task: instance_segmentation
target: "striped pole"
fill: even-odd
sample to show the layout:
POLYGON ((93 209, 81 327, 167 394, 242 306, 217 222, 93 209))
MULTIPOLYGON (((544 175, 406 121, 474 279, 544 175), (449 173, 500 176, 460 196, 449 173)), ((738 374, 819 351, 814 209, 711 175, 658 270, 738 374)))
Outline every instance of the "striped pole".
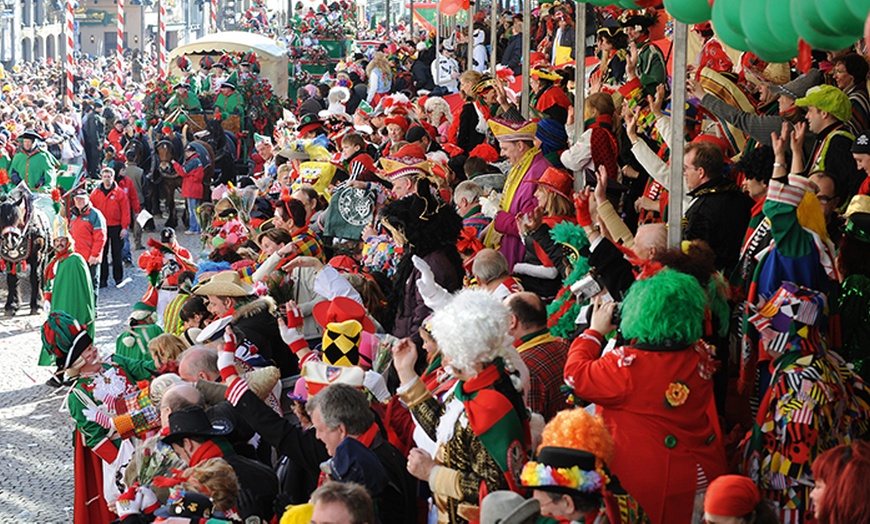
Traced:
POLYGON ((73 0, 67 0, 65 13, 64 30, 66 41, 66 58, 65 63, 66 83, 65 102, 67 107, 71 109, 73 105, 74 77, 73 67, 74 63, 73 59, 74 47, 74 21, 73 0))
POLYGON ((123 88, 125 83, 123 50, 125 15, 124 10, 124 0, 117 0, 117 42, 116 47, 117 55, 116 60, 117 78, 118 86, 123 88))
POLYGON ((217 0, 211 0, 210 6, 211 24, 211 32, 214 33, 218 32, 217 21, 217 16, 218 4, 217 0))
POLYGON ((163 0, 158 0, 159 7, 158 12, 158 74, 161 79, 165 78, 167 73, 166 39, 166 31, 165 22, 166 14, 163 0))

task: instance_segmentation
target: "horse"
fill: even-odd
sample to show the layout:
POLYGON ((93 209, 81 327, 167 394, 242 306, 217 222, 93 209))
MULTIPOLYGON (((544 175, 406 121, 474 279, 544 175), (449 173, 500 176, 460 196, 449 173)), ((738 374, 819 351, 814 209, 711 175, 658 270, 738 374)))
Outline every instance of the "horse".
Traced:
POLYGON ((216 186, 236 181, 236 149, 235 136, 229 131, 223 129, 220 120, 205 118, 206 129, 195 134, 198 139, 208 144, 213 151, 213 157, 214 175, 211 179, 212 185, 216 186))
MULTIPOLYGON (((164 226, 176 228, 178 223, 175 201, 175 192, 181 188, 182 180, 173 167, 173 162, 181 155, 176 153, 176 148, 171 140, 164 138, 159 141, 155 147, 158 160, 151 175, 150 179, 155 188, 157 193, 154 203, 158 204, 161 192, 169 215, 164 226)), ((159 204, 153 207, 156 212, 159 208, 159 204)))
POLYGON ((19 307, 20 296, 18 286, 20 273, 29 269, 30 289, 30 315, 38 314, 41 309, 41 298, 42 294, 41 279, 52 251, 50 222, 47 214, 35 207, 33 195, 23 182, 6 195, 0 197, 0 268, 6 272, 7 290, 7 298, 5 306, 5 316, 14 316, 19 307))

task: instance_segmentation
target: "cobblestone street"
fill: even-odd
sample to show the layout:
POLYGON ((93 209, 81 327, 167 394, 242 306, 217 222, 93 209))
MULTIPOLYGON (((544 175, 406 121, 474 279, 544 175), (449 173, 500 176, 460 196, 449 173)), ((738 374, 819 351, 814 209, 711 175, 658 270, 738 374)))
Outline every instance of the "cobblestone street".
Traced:
MULTIPOLYGON (((53 524, 72 522, 73 474, 72 422, 67 413, 60 411, 68 388, 54 389, 43 384, 51 377, 52 368, 41 368, 36 365, 41 345, 40 330, 46 315, 28 316, 29 308, 24 307, 15 317, 0 317, 0 362, 5 362, 4 380, 0 380, 0 523, 19 522, 53 524)), ((133 280, 117 289, 111 280, 109 288, 101 289, 96 330, 96 345, 105 356, 113 351, 118 334, 122 331, 133 304, 143 296, 147 285, 144 272, 134 264, 141 250, 133 252, 134 268, 125 268, 125 276, 133 280)), ((179 241, 194 253, 200 251, 197 237, 180 234, 179 241)), ((23 304, 28 304, 29 285, 21 285, 23 304)), ((0 284, 0 297, 6 299, 5 276, 0 284)), ((146 233, 143 237, 143 245, 148 235, 155 235, 146 233)))

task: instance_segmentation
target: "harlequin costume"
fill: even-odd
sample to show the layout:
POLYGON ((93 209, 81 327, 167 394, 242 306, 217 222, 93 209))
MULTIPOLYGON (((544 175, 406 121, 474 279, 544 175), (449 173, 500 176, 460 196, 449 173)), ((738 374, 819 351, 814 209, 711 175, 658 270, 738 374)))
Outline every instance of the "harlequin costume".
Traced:
POLYGON ((411 411, 417 423, 438 446, 433 458, 438 464, 429 476, 429 483, 438 511, 438 522, 464 523, 478 520, 479 503, 487 493, 502 489, 520 490, 519 477, 529 443, 528 415, 520 395, 512 383, 506 360, 505 347, 494 347, 502 343, 494 332, 505 333, 507 328, 507 308, 484 290, 462 290, 448 304, 431 316, 432 333, 443 353, 450 358, 454 368, 469 369, 477 363, 483 364, 483 370, 470 380, 460 380, 441 404, 419 378, 401 387, 398 393, 411 411))
MULTIPOLYGON (((148 410, 128 409, 125 396, 139 397, 140 390, 135 381, 150 379, 155 372, 154 368, 141 361, 135 363, 117 355, 110 363, 102 363, 96 373, 78 376, 65 402, 76 425, 74 432, 75 466, 74 522, 78 524, 109 523, 116 517, 107 510, 108 494, 104 492, 103 471, 118 458, 121 439, 141 434, 159 424, 159 414, 148 401, 148 410)), ((82 365, 81 354, 92 346, 92 340, 82 325, 64 312, 51 312, 42 329, 42 343, 46 350, 55 356, 58 368, 67 370, 67 374, 77 374, 82 365)))
POLYGON ((787 185, 778 180, 771 180, 764 210, 771 223, 774 246, 757 270, 758 277, 751 290, 746 320, 757 334, 759 350, 770 354, 770 377, 753 427, 742 442, 743 472, 758 484, 764 498, 773 503, 781 522, 792 523, 805 522, 809 505, 809 493, 813 485, 811 463, 821 452, 865 435, 870 417, 870 395, 864 383, 836 353, 828 351, 827 329, 828 323, 826 294, 817 288, 829 289, 828 273, 830 260, 817 245, 817 237, 798 223, 797 208, 809 186, 808 178, 790 174, 787 185))
MULTIPOLYGON (((84 327, 93 340, 95 329, 95 301, 90 271, 84 258, 73 251, 72 242, 68 247, 62 251, 56 251, 54 258, 50 261, 45 270, 44 287, 44 300, 50 303, 50 311, 62 311, 67 313, 84 327)), ((66 228, 66 221, 59 216, 55 222, 54 235, 68 237, 72 241, 71 236, 66 228)), ((49 366, 54 364, 55 357, 44 348, 39 357, 39 366, 49 366)))
POLYGON ((611 470, 646 512, 651 523, 690 522, 696 493, 703 490, 708 482, 725 472, 725 456, 713 395, 714 349, 701 341, 706 299, 703 290, 694 277, 667 268, 647 279, 635 282, 620 306, 622 335, 632 342, 602 355, 603 334, 589 328, 572 343, 565 369, 565 380, 574 390, 576 396, 596 405, 615 441, 614 455, 609 464, 611 470))

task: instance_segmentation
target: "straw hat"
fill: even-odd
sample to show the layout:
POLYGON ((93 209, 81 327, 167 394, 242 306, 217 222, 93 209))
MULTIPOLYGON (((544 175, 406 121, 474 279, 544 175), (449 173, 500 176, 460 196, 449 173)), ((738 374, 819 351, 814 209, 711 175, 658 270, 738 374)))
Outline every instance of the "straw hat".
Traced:
POLYGON ((248 283, 244 282, 236 271, 230 270, 220 272, 216 274, 208 281, 194 290, 194 294, 202 296, 241 297, 249 296, 253 294, 253 289, 248 283))

